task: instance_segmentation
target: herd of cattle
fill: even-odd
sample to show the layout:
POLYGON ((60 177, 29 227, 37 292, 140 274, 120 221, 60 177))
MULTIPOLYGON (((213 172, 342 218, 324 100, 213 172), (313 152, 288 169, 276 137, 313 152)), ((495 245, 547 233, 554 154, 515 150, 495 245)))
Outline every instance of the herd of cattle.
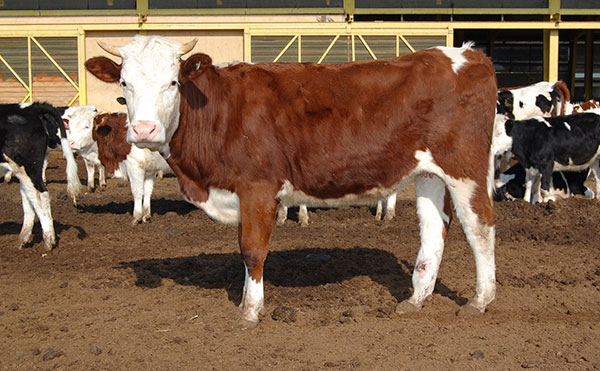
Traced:
POLYGON ((307 206, 363 205, 378 202, 377 218, 382 219, 382 200, 386 200, 386 220, 394 217, 397 192, 411 180, 415 183, 422 241, 413 276, 414 295, 396 308, 399 313, 419 309, 432 291, 443 251, 444 237, 451 220, 452 203, 475 255, 477 268, 476 295, 462 311, 482 313, 495 296, 494 217, 491 201, 522 199, 536 203, 579 194, 600 198, 600 110, 595 100, 574 106, 564 82, 542 82, 529 86, 497 90, 494 70, 486 56, 467 43, 460 48, 437 47, 394 59, 326 66, 294 63, 213 65, 209 56, 200 53, 183 60, 182 56, 192 50, 196 40, 184 45, 166 38, 138 36, 122 48, 100 43, 104 50, 123 59, 122 65, 100 56, 86 61, 86 68, 101 80, 122 85, 127 112, 101 113, 93 106, 55 107, 44 103, 0 104, 0 176, 19 179, 24 215, 18 247, 30 243, 35 216, 40 220, 46 250, 52 250, 55 239, 48 192, 44 183, 48 147, 60 145, 67 162, 68 192, 76 203, 81 190, 74 153, 82 158, 87 171, 87 187, 93 190, 97 168, 100 188, 106 186, 106 174, 129 179, 134 202, 133 225, 151 218, 150 201, 156 174, 175 172, 185 200, 205 210, 212 219, 240 225, 240 246, 246 269, 241 321, 250 326, 257 323, 263 304, 262 269, 273 224, 286 222, 288 206, 300 206, 299 221, 308 224, 307 206), (597 183, 595 192, 584 186, 591 169, 597 183))

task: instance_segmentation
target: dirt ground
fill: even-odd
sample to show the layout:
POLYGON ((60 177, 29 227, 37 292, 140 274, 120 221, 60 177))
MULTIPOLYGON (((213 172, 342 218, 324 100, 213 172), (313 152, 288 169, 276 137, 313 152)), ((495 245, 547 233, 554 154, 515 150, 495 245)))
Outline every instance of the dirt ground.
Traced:
MULTIPOLYGON (((0 226, 0 370, 60 369, 65 370, 351 370, 515 370, 526 368, 541 370, 600 370, 600 201, 578 198, 539 206, 518 202, 497 203, 497 301, 484 315, 470 319, 457 318, 456 311, 473 295, 475 282, 474 260, 457 219, 453 220, 434 296, 420 312, 400 317, 393 312, 397 303, 411 295, 411 273, 419 245, 414 190, 408 189, 399 196, 397 215, 392 221, 378 222, 368 207, 310 211, 310 225, 302 229, 294 219, 274 229, 264 275, 266 314, 256 329, 241 331, 235 327, 244 275, 237 243, 237 228, 213 222, 201 211, 182 201, 174 176, 156 182, 152 205, 153 215, 149 224, 131 226, 133 204, 128 183, 110 178, 106 189, 83 195, 76 209, 65 194, 64 161, 59 153, 52 152, 47 175, 59 245, 50 255, 42 256, 41 228, 36 222, 34 243, 20 251, 15 249, 23 217, 17 183, 0 184, 1 211, 0 226)), ((85 180, 83 164, 79 162, 81 180, 85 180)))

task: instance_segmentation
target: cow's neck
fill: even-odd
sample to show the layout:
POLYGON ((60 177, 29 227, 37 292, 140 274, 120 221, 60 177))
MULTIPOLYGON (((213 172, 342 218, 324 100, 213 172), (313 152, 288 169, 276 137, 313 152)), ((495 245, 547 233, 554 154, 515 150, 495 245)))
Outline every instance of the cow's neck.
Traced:
POLYGON ((222 112, 217 112, 218 106, 217 96, 222 97, 219 84, 210 84, 210 90, 207 82, 186 82, 181 89, 181 97, 179 117, 179 125, 170 142, 166 159, 177 176, 182 190, 187 197, 202 203, 208 196, 208 187, 231 190, 228 186, 220 183, 218 174, 213 172, 215 162, 222 158, 222 131, 218 127, 217 119, 222 112), (203 87, 201 91, 196 85, 203 87))

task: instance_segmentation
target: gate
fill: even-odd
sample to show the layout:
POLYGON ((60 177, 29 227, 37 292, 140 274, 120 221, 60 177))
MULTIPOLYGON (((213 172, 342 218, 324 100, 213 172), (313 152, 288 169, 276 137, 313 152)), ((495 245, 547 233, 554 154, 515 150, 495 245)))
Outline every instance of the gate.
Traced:
POLYGON ((0 103, 9 103, 43 101, 62 106, 71 105, 79 101, 81 93, 78 63, 79 50, 77 37, 51 37, 27 35, 20 37, 0 37, 0 103))

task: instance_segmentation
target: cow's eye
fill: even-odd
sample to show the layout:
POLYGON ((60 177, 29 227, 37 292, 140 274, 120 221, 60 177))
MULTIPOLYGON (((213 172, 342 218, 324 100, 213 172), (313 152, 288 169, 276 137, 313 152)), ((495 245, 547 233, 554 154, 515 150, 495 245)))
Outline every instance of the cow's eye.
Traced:
POLYGON ((125 81, 121 80, 120 83, 121 87, 125 88, 126 86, 127 88, 127 85, 125 81))
POLYGON ((171 87, 177 86, 178 84, 178 82, 174 80, 174 82, 173 80, 170 84, 171 87))

